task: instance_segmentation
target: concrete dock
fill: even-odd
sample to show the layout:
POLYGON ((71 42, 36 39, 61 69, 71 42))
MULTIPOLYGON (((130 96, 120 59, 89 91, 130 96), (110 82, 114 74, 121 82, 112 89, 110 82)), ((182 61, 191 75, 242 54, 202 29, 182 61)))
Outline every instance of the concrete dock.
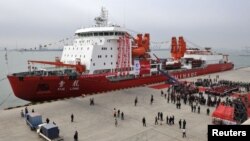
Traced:
MULTIPOLYGON (((158 141, 175 140, 179 141, 183 140, 198 141, 207 141, 207 125, 211 123, 211 113, 208 117, 206 113, 207 106, 201 106, 201 113, 192 113, 189 105, 184 105, 182 102, 181 109, 176 109, 176 105, 171 103, 167 103, 167 100, 159 94, 161 90, 154 89, 144 86, 145 87, 140 87, 121 90, 83 97, 74 98, 49 102, 28 106, 30 112, 32 108, 43 116, 43 122, 48 117, 52 123, 54 121, 58 126, 60 130, 60 134, 64 139, 66 141, 72 141, 74 133, 77 129, 80 141, 158 141), (118 127, 115 126, 115 120, 113 116, 113 112, 114 108, 119 109, 124 113, 125 120, 118 119, 118 127), (181 119, 185 119, 187 123, 186 128, 187 137, 182 139, 182 131, 179 127, 178 122, 181 119), (156 125, 153 123, 158 112, 163 112, 164 121, 162 125, 156 125), (166 125, 166 116, 172 116, 173 114, 175 118, 175 125, 166 125), (94 98, 95 103, 94 107, 89 105, 89 99, 94 98), (142 121, 142 117, 145 117, 147 126, 143 128, 142 121), (151 93, 154 97, 154 103, 150 106, 150 101, 151 93), (138 104, 135 108, 134 103, 136 95, 138 98, 138 104), (74 121, 72 124, 69 116, 74 113, 74 121)), ((0 141, 16 140, 21 141, 42 141, 43 139, 38 136, 36 132, 30 130, 22 117, 21 119, 20 111, 25 108, 23 107, 7 110, 0 111, 0 141)), ((243 69, 234 70, 221 73, 210 74, 210 78, 215 78, 216 75, 220 75, 220 79, 224 79, 236 81, 241 81, 250 82, 250 68, 241 68, 243 69)), ((190 78, 186 80, 192 81, 198 78, 190 78)), ((198 77, 199 78, 205 77, 208 78, 209 75, 198 77)), ((214 108, 209 107, 211 112, 213 112, 214 108)))

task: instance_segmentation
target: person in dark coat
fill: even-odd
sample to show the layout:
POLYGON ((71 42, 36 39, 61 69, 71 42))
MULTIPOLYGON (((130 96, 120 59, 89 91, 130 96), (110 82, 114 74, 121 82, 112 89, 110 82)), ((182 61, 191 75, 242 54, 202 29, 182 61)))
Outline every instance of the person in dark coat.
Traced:
POLYGON ((183 123, 183 129, 187 128, 186 127, 186 122, 184 118, 183 123))
POLYGON ((198 114, 200 114, 200 106, 198 106, 198 114))
POLYGON ((179 127, 181 130, 181 126, 182 122, 180 118, 179 123, 179 127))
POLYGON ((211 114, 210 113, 210 109, 208 107, 207 109, 207 115, 211 114))
POLYGON ((50 118, 46 118, 46 123, 48 124, 50 120, 48 119, 50 118))
POLYGON ((120 110, 118 108, 117 117, 120 117, 120 110))
POLYGON ((75 115, 71 114, 71 122, 74 122, 74 116, 75 115))
POLYGON ((137 107, 138 99, 136 96, 134 103, 135 107, 136 105, 137 107))
POLYGON ((145 117, 143 117, 142 122, 144 127, 146 127, 146 121, 145 117))
POLYGON ((29 113, 28 112, 28 108, 26 106, 25 108, 25 114, 29 113))
POLYGON ((158 125, 158 119, 156 115, 155 120, 155 125, 158 125))
POLYGON ((124 113, 122 111, 121 116, 121 120, 124 120, 124 113))
POLYGON ((78 141, 78 132, 76 130, 74 136, 74 141, 78 141))
POLYGON ((150 105, 151 104, 152 105, 154 100, 153 95, 151 95, 150 105))

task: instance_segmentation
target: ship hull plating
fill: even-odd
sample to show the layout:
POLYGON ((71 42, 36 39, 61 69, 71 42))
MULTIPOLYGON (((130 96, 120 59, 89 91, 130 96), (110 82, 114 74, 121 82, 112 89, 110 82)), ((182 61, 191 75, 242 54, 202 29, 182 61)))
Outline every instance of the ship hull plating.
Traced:
MULTIPOLYGON (((31 76, 19 77, 12 75, 8 75, 8 78, 14 93, 16 97, 24 100, 31 101, 43 101, 57 99, 80 96, 98 93, 108 91, 127 88, 141 86, 146 84, 150 84, 155 83, 166 81, 168 79, 164 75, 158 74, 160 75, 145 76, 127 80, 115 81, 111 81, 107 79, 105 75, 79 76, 75 78, 71 78, 68 76, 31 76)), ((233 69, 233 63, 227 63, 225 64, 210 64, 204 68, 200 68, 175 71, 171 71, 171 75, 179 79, 198 76, 201 75, 229 70, 233 69)))

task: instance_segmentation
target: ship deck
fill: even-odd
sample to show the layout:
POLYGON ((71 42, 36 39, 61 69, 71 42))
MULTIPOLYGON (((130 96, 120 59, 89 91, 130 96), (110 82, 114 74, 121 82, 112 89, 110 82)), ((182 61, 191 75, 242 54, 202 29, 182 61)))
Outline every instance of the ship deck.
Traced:
MULTIPOLYGON (((189 105, 184 105, 182 102, 181 109, 176 109, 176 104, 168 103, 166 99, 160 95, 160 90, 145 86, 141 87, 108 92, 104 94, 93 95, 84 97, 73 98, 49 102, 40 103, 35 105, 27 106, 30 112, 32 108, 43 116, 43 122, 48 117, 52 123, 54 121, 58 126, 60 130, 60 134, 64 139, 66 141, 73 140, 74 131, 78 130, 79 141, 108 141, 112 140, 121 141, 144 141, 148 140, 153 141, 158 141, 175 140, 179 141, 183 140, 202 141, 207 141, 207 125, 211 123, 211 114, 207 117, 206 112, 207 106, 201 106, 201 114, 192 113, 189 105), (125 120, 118 119, 118 126, 115 128, 115 121, 113 117, 113 108, 119 109, 124 112, 125 120), (179 119, 184 119, 188 122, 186 126, 187 138, 182 138, 182 132, 179 128, 178 123, 179 119), (154 125, 154 119, 158 112, 163 112, 164 118, 163 125, 154 125), (170 116, 175 115, 175 125, 166 125, 166 115, 170 116), (142 117, 146 118, 147 127, 142 127, 142 117), (94 107, 89 105, 89 99, 94 98, 95 103, 94 107), (150 98, 152 93, 154 96, 154 101, 153 105, 150 105, 150 98), (73 113, 75 122, 71 123, 69 116, 73 113), (137 95, 138 99, 138 105, 134 107, 134 100, 137 95)), ((2 110, 0 114, 0 140, 8 140, 43 141, 43 139, 38 136, 36 132, 30 130, 23 119, 20 115, 20 111, 25 107, 21 107, 8 110, 2 110)), ((224 79, 236 81, 244 81, 249 82, 250 78, 250 67, 220 73, 210 74, 210 78, 215 78, 216 74, 220 76, 220 79, 224 79)), ((186 79, 192 81, 198 78, 208 78, 208 75, 186 79)), ((215 109, 210 107, 210 114, 215 109)))

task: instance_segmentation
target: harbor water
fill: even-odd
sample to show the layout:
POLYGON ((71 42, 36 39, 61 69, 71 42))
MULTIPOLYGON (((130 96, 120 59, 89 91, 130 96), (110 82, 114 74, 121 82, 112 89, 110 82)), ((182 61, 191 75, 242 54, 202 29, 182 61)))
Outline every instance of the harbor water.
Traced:
MULTIPOLYGON (((25 101, 15 97, 8 81, 6 77, 7 74, 18 72, 27 71, 28 66, 27 61, 30 60, 35 60, 54 61, 56 57, 60 57, 62 52, 60 51, 40 51, 36 52, 34 51, 28 52, 8 51, 6 56, 6 51, 0 51, 0 109, 21 105, 28 103, 28 101, 25 101)), ((245 67, 250 66, 250 61, 249 63, 250 56, 241 56, 237 53, 233 52, 227 52, 229 55, 229 59, 235 64, 235 68, 245 67)), ((161 58, 165 58, 170 56, 169 50, 155 50, 151 52, 154 53, 157 57, 161 58)))

